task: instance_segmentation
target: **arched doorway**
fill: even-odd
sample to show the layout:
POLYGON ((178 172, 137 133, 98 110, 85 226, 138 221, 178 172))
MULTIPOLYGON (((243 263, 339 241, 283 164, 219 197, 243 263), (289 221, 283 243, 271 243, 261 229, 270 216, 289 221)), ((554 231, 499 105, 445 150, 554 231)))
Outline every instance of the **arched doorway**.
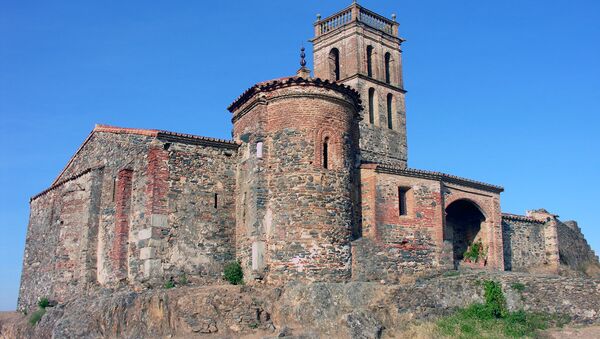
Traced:
POLYGON ((459 268, 465 257, 465 252, 476 242, 481 240, 479 236, 482 224, 485 220, 485 216, 477 205, 469 200, 462 199, 452 202, 446 209, 446 220, 444 232, 444 241, 451 245, 452 251, 452 256, 455 269, 459 268))

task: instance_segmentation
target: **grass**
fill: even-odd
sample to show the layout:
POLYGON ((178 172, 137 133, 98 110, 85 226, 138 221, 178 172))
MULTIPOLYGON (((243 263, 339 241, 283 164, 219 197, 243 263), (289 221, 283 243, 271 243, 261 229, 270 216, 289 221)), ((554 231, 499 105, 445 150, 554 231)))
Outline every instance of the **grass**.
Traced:
POLYGON ((513 338, 532 337, 536 331, 546 329, 551 326, 561 326, 567 323, 569 319, 541 313, 529 313, 522 310, 508 313, 505 317, 501 318, 494 317, 484 304, 475 304, 461 310, 450 316, 443 318, 436 323, 438 332, 441 336, 455 338, 513 338))
POLYGON ((166 289, 170 289, 175 287, 175 282, 173 280, 169 280, 165 282, 163 286, 166 289))
POLYGON ((44 297, 39 300, 38 303, 39 308, 44 309, 50 305, 50 302, 48 298, 44 297))
POLYGON ((513 290, 521 292, 524 291, 524 290, 526 286, 523 284, 518 282, 516 283, 511 284, 511 287, 513 290))
MULTIPOLYGON (((51 307, 52 307, 48 298, 44 297, 39 299, 37 304, 38 304, 39 309, 32 313, 30 317, 29 318, 29 323, 33 326, 37 325, 43 316, 46 312, 46 308, 51 307)), ((27 315, 27 312, 25 312, 25 315, 27 315)))
POLYGON ((37 324, 41 319, 46 312, 46 310, 45 308, 41 308, 33 312, 29 318, 29 322, 32 326, 37 324))
POLYGON ((443 276, 446 277, 450 277, 459 276, 460 274, 461 273, 457 270, 449 270, 451 271, 447 271, 443 273, 443 276))
POLYGON ((536 331, 545 329, 551 326, 562 326, 570 321, 570 318, 540 313, 532 313, 521 310, 514 312, 509 312, 506 306, 506 301, 500 283, 493 281, 483 281, 485 303, 477 303, 461 309, 452 315, 442 318, 436 322, 436 332, 440 337, 463 338, 512 338, 533 337, 536 331))

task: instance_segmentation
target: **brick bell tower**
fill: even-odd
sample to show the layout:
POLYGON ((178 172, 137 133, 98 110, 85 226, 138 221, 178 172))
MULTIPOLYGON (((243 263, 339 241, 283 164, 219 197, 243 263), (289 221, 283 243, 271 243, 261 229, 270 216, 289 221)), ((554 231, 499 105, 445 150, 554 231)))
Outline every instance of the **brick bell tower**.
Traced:
POLYGON ((359 125, 360 137, 361 162, 383 163, 406 167, 407 155, 405 96, 402 75, 401 44, 404 40, 398 36, 398 25, 393 14, 390 20, 366 9, 354 2, 349 7, 322 20, 319 14, 314 24, 315 36, 312 40, 314 48, 314 71, 316 77, 348 85, 356 89, 360 94, 364 108, 359 125))

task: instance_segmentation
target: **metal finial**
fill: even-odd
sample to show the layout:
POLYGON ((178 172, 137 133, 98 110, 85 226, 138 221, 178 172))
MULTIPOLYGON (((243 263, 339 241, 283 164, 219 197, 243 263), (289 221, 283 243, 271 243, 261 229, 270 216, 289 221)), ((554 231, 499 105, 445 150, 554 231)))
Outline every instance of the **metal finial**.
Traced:
POLYGON ((357 0, 353 0, 352 4, 353 2, 353 4, 357 4, 357 0))
POLYGON ((396 20, 396 14, 394 13, 393 12, 392 16, 391 16, 393 21, 395 22, 396 20))
POLYGON ((301 47, 300 60, 300 64, 303 69, 306 65, 305 54, 305 48, 303 47, 301 47))
POLYGON ((319 21, 321 20, 321 14, 317 14, 316 17, 318 22, 319 21))

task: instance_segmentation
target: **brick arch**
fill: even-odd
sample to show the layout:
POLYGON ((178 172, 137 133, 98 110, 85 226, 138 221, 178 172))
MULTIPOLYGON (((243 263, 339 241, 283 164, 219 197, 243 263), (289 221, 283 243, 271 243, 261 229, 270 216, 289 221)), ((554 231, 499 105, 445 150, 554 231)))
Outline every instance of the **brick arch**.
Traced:
POLYGON ((317 131, 315 139, 315 157, 314 166, 322 168, 323 166, 323 148, 325 140, 328 140, 328 162, 329 164, 328 169, 333 170, 338 170, 343 168, 342 145, 342 137, 339 132, 337 133, 331 128, 324 127, 317 131))
POLYGON ((471 203, 480 211, 484 218, 484 222, 489 220, 489 212, 487 212, 485 208, 481 206, 481 204, 475 200, 469 197, 455 197, 446 201, 444 211, 451 205, 456 202, 461 201, 467 201, 471 203))
POLYGON ((493 206, 490 206, 491 202, 487 200, 492 198, 477 198, 476 195, 461 192, 451 191, 449 196, 447 196, 444 202, 444 211, 453 203, 459 200, 466 200, 474 204, 480 211, 483 214, 486 221, 490 221, 493 220, 493 206))

